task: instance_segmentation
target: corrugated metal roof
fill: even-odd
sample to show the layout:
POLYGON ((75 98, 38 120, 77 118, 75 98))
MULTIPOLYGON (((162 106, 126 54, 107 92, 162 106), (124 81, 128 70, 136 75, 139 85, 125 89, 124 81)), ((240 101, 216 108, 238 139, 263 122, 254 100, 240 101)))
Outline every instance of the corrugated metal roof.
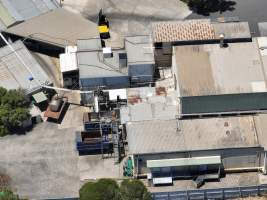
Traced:
POLYGON ((201 96, 212 95, 231 94, 244 93, 267 92, 265 76, 265 70, 263 69, 261 56, 259 52, 259 46, 256 38, 251 42, 229 43, 227 48, 222 48, 217 44, 186 45, 173 47, 175 56, 175 62, 173 62, 173 71, 176 75, 177 83, 177 88, 179 88, 180 96, 201 96), (262 85, 262 87, 257 87, 257 85, 262 85))
POLYGON ((4 47, 0 49, 0 86, 9 89, 16 89, 21 88, 25 89, 28 94, 40 89, 40 84, 35 80, 38 79, 40 83, 45 84, 50 84, 52 83, 48 76, 44 71, 37 61, 35 60, 27 49, 21 41, 18 41, 12 44, 13 47, 16 51, 23 59, 26 64, 30 67, 34 75, 34 79, 32 81, 30 80, 31 74, 22 64, 16 56, 10 49, 8 46, 4 47))
POLYGON ((219 156, 209 156, 207 157, 198 157, 184 158, 170 159, 152 160, 147 160, 147 167, 149 168, 168 167, 174 167, 187 166, 204 165, 221 164, 221 157, 219 156))
POLYGON ((247 93, 245 94, 233 94, 217 95, 203 96, 181 97, 181 114, 196 114, 206 113, 229 112, 248 111, 263 110, 267 110, 267 93, 247 93))
POLYGON ((115 51, 113 52, 113 56, 110 58, 104 58, 104 57, 102 52, 94 51, 83 51, 81 52, 77 52, 77 57, 79 69, 80 79, 96 78, 98 77, 102 78, 103 77, 113 77, 128 76, 127 68, 122 70, 119 66, 119 53, 125 51, 115 51))
POLYGON ((253 118, 252 116, 244 116, 240 117, 225 117, 179 120, 155 120, 135 122, 129 122, 126 124, 128 145, 130 154, 162 153, 171 152, 181 152, 216 149, 251 147, 259 146, 257 138, 257 133, 255 129, 253 118))
POLYGON ((39 41, 63 47, 67 45, 75 45, 78 39, 85 39, 90 38, 99 37, 99 33, 98 33, 96 24, 82 17, 81 15, 73 13, 59 7, 58 9, 39 16, 35 17, 17 25, 7 29, 5 32, 13 34, 24 37, 27 37, 39 41))
POLYGON ((135 36, 129 37, 129 36, 125 38, 125 46, 127 53, 127 59, 128 65, 143 64, 153 64, 155 63, 154 58, 154 51, 152 43, 152 39, 151 36, 147 35, 148 36, 135 36))
POLYGON ((51 1, 45 0, 1 0, 12 16, 16 18, 16 20, 26 20, 39 15, 50 11, 59 7, 58 3, 54 0, 49 0, 51 1))
POLYGON ((2 21, 2 26, 0 26, 0 30, 4 30, 8 27, 14 24, 14 23, 30 19, 37 16, 55 9, 59 7, 59 5, 56 0, 0 0, 0 21, 2 21))
MULTIPOLYGON (((5 26, 5 28, 15 23, 16 22, 15 17, 14 19, 3 5, 0 1, 0 20, 3 25, 4 28, 5 26)), ((4 29, 2 28, 0 27, 0 29, 4 29)))
POLYGON ((81 39, 77 40, 77 47, 78 51, 98 51, 102 50, 101 41, 101 39, 99 38, 92 38, 88 39, 81 39))
POLYGON ((259 23, 258 24, 258 25, 261 37, 262 36, 267 36, 267 22, 261 22, 259 23))

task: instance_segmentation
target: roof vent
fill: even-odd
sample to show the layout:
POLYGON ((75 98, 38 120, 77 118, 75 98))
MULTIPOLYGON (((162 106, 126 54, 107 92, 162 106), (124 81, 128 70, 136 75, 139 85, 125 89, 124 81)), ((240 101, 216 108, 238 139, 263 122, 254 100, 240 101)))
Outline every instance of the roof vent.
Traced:
POLYGON ((220 42, 220 48, 224 48, 228 46, 227 45, 225 42, 225 34, 221 33, 219 36, 220 42))
POLYGON ((104 58, 109 58, 113 57, 113 55, 111 47, 105 47, 101 50, 103 50, 103 54, 104 58))

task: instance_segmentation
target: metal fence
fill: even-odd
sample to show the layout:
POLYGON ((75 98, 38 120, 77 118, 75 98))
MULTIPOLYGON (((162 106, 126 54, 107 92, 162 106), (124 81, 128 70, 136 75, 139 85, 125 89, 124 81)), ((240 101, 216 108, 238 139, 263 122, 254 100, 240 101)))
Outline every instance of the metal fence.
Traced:
POLYGON ((214 189, 210 189, 190 190, 184 191, 166 192, 152 193, 153 200, 196 200, 217 199, 230 199, 247 197, 252 196, 266 196, 267 194, 267 184, 263 185, 255 186, 240 187, 224 188, 214 189))

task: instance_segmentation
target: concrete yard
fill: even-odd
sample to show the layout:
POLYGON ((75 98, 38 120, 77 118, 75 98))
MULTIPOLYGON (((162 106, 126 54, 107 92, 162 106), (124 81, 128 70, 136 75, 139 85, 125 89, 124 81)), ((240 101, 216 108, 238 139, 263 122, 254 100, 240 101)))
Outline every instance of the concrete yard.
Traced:
POLYGON ((61 124, 57 124, 49 122, 44 122, 38 125, 31 131, 24 135, 13 135, 4 137, 0 139, 0 146, 1 150, 0 154, 1 158, 0 163, 0 172, 6 174, 12 178, 11 186, 20 196, 34 199, 68 197, 77 197, 80 186, 80 182, 78 166, 78 160, 79 158, 75 148, 75 131, 82 126, 82 114, 86 108, 73 105, 70 106, 61 124))
POLYGON ((63 8, 67 9, 76 13, 80 13, 87 18, 95 22, 97 22, 98 11, 102 8, 104 12, 107 16, 110 22, 111 28, 114 31, 123 35, 135 35, 150 34, 151 22, 157 21, 178 20, 183 19, 190 15, 191 12, 186 5, 182 2, 178 0, 164 0, 166 1, 158 0, 95 0, 64 0, 63 4, 63 8))
MULTIPOLYGON (((246 173, 239 173, 227 174, 226 177, 221 178, 220 181, 207 182, 199 189, 222 188, 234 187, 243 186, 248 186, 261 184, 265 184, 267 183, 266 179, 262 178, 264 176, 260 173, 254 172, 250 172, 246 173)), ((161 192, 185 190, 192 190, 197 189, 195 186, 194 182, 191 180, 176 180, 178 181, 174 181, 173 186, 168 186, 154 187, 148 186, 148 189, 152 192, 161 192)), ((146 185, 147 185, 147 181, 144 181, 146 185)))
POLYGON ((14 135, 5 137, 0 139, 0 146, 1 150, 0 154, 1 158, 0 162, 1 170, 12 178, 11 186, 20 196, 32 199, 63 197, 77 197, 80 184, 79 186, 79 174, 77 167, 78 156, 75 150, 75 145, 74 141, 75 133, 75 128, 63 129, 58 129, 56 125, 48 122, 44 122, 36 127, 29 133, 20 136, 14 135))
POLYGON ((79 157, 75 147, 75 131, 82 129, 82 124, 83 112, 88 111, 89 108, 76 105, 70 105, 66 114, 60 124, 56 124, 51 122, 44 122, 38 125, 31 131, 23 135, 12 135, 0 138, 0 158, 0 173, 5 174, 11 177, 11 186, 14 191, 18 193, 21 197, 25 197, 31 199, 39 199, 71 197, 77 197, 80 187, 83 182, 100 178, 114 178, 118 179, 123 178, 123 162, 114 166, 114 158, 102 159, 101 155, 83 156, 79 157))
POLYGON ((101 155, 90 155, 86 156, 81 156, 79 159, 78 166, 80 174, 80 180, 83 181, 93 180, 101 178, 109 178, 122 179, 123 177, 123 166, 124 162, 123 161, 118 164, 115 164, 115 159, 111 157, 109 158, 102 159, 101 155))

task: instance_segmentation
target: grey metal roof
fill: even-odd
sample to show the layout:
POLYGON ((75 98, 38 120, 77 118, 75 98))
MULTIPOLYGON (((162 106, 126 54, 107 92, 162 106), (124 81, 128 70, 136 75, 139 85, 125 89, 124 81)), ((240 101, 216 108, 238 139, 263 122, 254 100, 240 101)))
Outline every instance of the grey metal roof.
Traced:
POLYGON ((81 52, 77 52, 77 58, 79 69, 80 79, 106 77, 129 76, 128 75, 128 73, 127 68, 123 69, 122 70, 119 66, 119 53, 125 51, 113 51, 113 57, 109 58, 104 58, 103 53, 100 51, 79 51, 81 52))
POLYGON ((259 23, 258 24, 258 25, 261 37, 262 36, 267 36, 267 22, 261 22, 259 23))
MULTIPOLYGON (((0 2, 9 14, 11 16, 14 18, 14 22, 17 22, 27 20, 37 16, 55 9, 59 7, 59 5, 56 0, 0 0, 0 2)), ((14 23, 10 23, 5 25, 7 27, 13 24, 14 23)))
POLYGON ((127 52, 127 59, 128 65, 141 64, 153 64, 155 63, 154 58, 154 51, 153 47, 152 40, 151 36, 147 35, 143 35, 145 36, 138 36, 126 37, 125 40, 125 48, 127 52))
POLYGON ((31 82, 29 79, 31 77, 31 73, 27 70, 16 56, 10 49, 8 46, 4 47, 0 49, 0 86, 9 89, 16 89, 20 88, 25 89, 28 94, 35 92, 41 88, 36 80, 38 79, 41 84, 47 84, 47 85, 52 83, 48 76, 39 64, 33 57, 21 41, 14 42, 12 45, 18 54, 22 57, 24 61, 34 74, 34 78, 31 82))
POLYGON ((267 92, 265 76, 265 70, 263 70, 261 54, 259 52, 258 42, 256 38, 251 42, 233 43, 229 43, 227 48, 220 48, 219 44, 210 44, 178 46, 174 47, 175 61, 173 64, 173 70, 176 75, 177 81, 177 87, 180 91, 180 96, 200 96, 225 94, 246 93, 263 92, 267 92))
POLYGON ((130 122, 134 122, 148 120, 166 120, 175 119, 178 114, 178 105, 176 102, 176 91, 170 92, 166 95, 156 95, 156 87, 140 87, 138 88, 127 88, 128 103, 127 107, 121 107, 120 112, 121 122, 123 123, 130 122), (132 103, 136 101, 139 102, 132 103))
POLYGON ((203 119, 173 120, 155 120, 135 122, 130 122, 126 124, 129 152, 132 154, 158 153, 171 152, 183 152, 197 150, 222 149, 227 148, 253 147, 258 146, 257 135, 254 124, 253 117, 251 116, 245 116, 241 117, 210 118, 203 119))
POLYGON ((231 112, 246 111, 267 110, 267 93, 248 93, 246 94, 231 94, 219 95, 201 96, 185 97, 181 97, 181 113, 184 114, 212 113, 221 112, 231 112))
POLYGON ((96 24, 86 19, 80 15, 73 13, 61 8, 59 8, 52 11, 38 16, 28 20, 15 26, 8 28, 5 32, 17 35, 23 37, 25 37, 44 42, 50 44, 56 45, 61 47, 65 47, 67 45, 76 45, 77 39, 86 39, 90 38, 99 37, 98 29, 96 24))
POLYGON ((77 40, 77 50, 80 51, 101 51, 102 49, 101 42, 100 38, 91 38, 89 39, 81 39, 77 40))

